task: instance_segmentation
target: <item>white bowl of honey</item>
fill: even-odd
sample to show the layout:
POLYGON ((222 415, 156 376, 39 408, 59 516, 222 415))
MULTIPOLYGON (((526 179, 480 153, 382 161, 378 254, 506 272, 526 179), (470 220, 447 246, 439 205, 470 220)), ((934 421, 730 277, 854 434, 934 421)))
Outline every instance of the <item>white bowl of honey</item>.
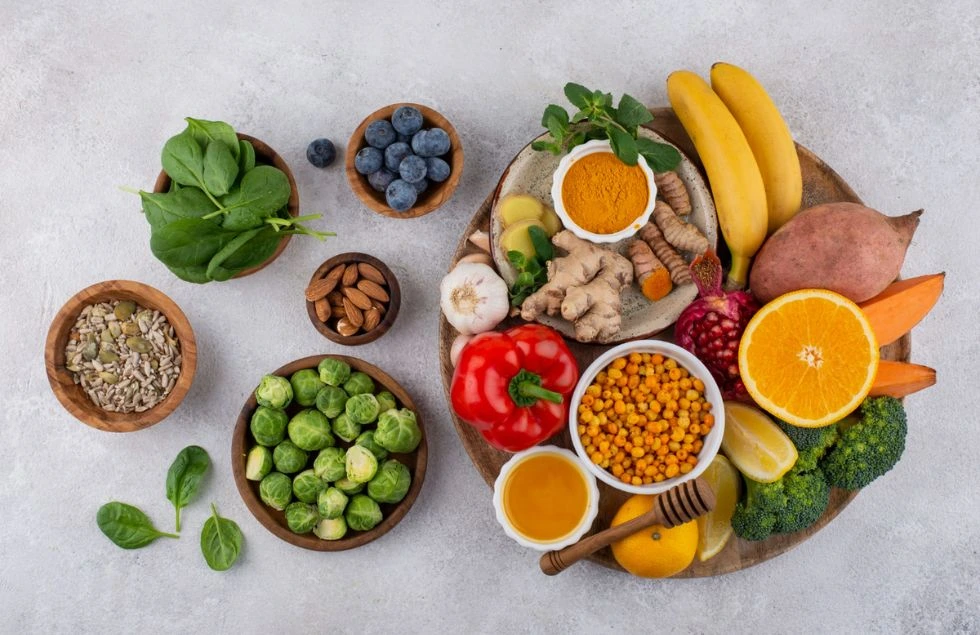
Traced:
POLYGON ((525 547, 541 551, 557 550, 578 542, 589 530, 598 514, 599 493, 595 478, 572 451, 554 446, 539 446, 515 454, 502 468, 495 482, 493 501, 497 519, 507 535, 525 547))

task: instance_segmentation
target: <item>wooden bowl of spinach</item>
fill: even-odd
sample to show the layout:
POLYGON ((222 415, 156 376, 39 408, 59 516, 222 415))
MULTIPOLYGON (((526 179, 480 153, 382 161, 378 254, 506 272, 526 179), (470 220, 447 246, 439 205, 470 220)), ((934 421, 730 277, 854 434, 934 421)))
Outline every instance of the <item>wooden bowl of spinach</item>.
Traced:
POLYGON ((187 118, 187 129, 165 142, 161 157, 163 167, 151 193, 140 191, 144 215, 151 227, 150 245, 154 256, 179 278, 193 283, 203 283, 247 276, 264 268, 281 254, 293 234, 302 233, 321 239, 329 234, 308 229, 300 221, 311 220, 320 216, 300 217, 298 189, 289 166, 273 149, 260 140, 236 131, 227 123, 187 118))

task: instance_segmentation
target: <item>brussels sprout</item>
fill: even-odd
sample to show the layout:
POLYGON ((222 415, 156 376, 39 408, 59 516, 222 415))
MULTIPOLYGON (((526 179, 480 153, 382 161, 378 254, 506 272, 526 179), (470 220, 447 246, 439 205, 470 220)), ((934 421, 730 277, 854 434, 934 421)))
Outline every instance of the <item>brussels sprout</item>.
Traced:
POLYGON ((285 411, 264 406, 259 406, 252 415, 250 422, 250 430, 257 443, 269 447, 273 447, 280 443, 285 437, 286 428, 288 417, 285 411))
POLYGON ((292 489, 296 499, 305 503, 312 503, 316 502, 318 495, 328 487, 328 483, 316 476, 313 469, 307 469, 295 476, 292 483, 292 489))
POLYGON ((353 372, 343 385, 344 390, 352 397, 359 394, 373 394, 375 390, 375 386, 373 381, 370 376, 362 372, 353 372))
POLYGON ((336 447, 329 447, 320 451, 315 460, 313 466, 314 471, 318 478, 326 482, 333 482, 346 476, 346 453, 344 449, 336 447))
POLYGON ((292 499, 292 483, 290 478, 285 474, 278 472, 272 472, 260 481, 259 491, 261 500, 268 506, 280 511, 285 509, 292 499))
POLYGON ((349 420, 358 424, 366 424, 371 423, 377 419, 379 412, 379 407, 378 402, 375 396, 371 394, 359 394, 350 398, 346 403, 345 408, 345 412, 349 420))
POLYGON ((247 480, 260 481, 271 472, 273 465, 272 451, 268 448, 260 445, 256 445, 247 454, 245 474, 247 480))
POLYGON ((352 481, 345 476, 335 482, 333 485, 343 493, 349 496, 360 493, 365 488, 365 484, 352 481))
POLYGON ((319 493, 317 501, 318 510, 321 517, 327 519, 332 519, 341 517, 348 502, 348 498, 345 494, 335 487, 329 487, 319 493))
POLYGON ((312 531, 318 537, 324 540, 338 540, 344 537, 347 531, 347 524, 343 516, 332 519, 325 519, 320 521, 312 531))
POLYGON ((289 440, 285 440, 276 446, 273 452, 273 459, 276 470, 285 474, 290 474, 298 472, 304 468, 308 459, 308 453, 289 440))
POLYGON ((345 362, 331 358, 325 358, 318 364, 319 377, 321 381, 328 385, 335 386, 340 386, 349 379, 351 372, 350 366, 345 362))
POLYGON ((361 433, 356 439, 355 444, 369 449, 379 462, 387 458, 388 454, 388 451, 379 445, 374 438, 375 433, 372 429, 361 433))
POLYGON ((367 493, 374 500, 381 503, 398 503, 406 496, 411 483, 411 478, 408 468, 397 460, 388 460, 381 465, 377 473, 367 486, 367 493))
POLYGON ((358 531, 367 531, 374 528, 382 519, 382 513, 378 503, 367 496, 362 494, 358 494, 352 497, 345 512, 345 518, 348 525, 351 529, 358 531))
POLYGON ((325 385, 320 379, 316 371, 311 369, 304 369, 296 372, 291 376, 290 381, 296 403, 305 407, 314 406, 317 394, 325 385))
POLYGON ((375 395, 379 405, 379 413, 395 408, 397 408, 397 401, 391 392, 387 391, 383 391, 375 395))
POLYGON ((305 409, 292 417, 288 424, 288 433, 290 440, 303 450, 313 451, 333 446, 337 443, 331 432, 329 420, 319 411, 315 409, 305 409))
POLYGON ((344 412, 346 403, 348 399, 346 392, 341 388, 333 386, 326 386, 317 393, 316 400, 316 406, 319 411, 329 418, 335 418, 344 412))
POLYGON ((293 396, 293 392, 290 383, 286 378, 274 375, 266 375, 262 377, 259 385, 255 391, 255 396, 258 404, 266 407, 283 409, 288 406, 292 400, 293 396))
POLYGON ((352 421, 348 417, 345 413, 340 415, 333 421, 332 426, 333 433, 346 442, 353 442, 361 432, 361 425, 352 421))
POLYGON ((347 478, 352 481, 358 483, 365 483, 371 480, 377 472, 378 466, 378 462, 374 455, 368 448, 358 445, 354 445, 347 450, 345 465, 347 478))
POLYGON ((314 505, 301 502, 293 502, 286 506, 284 511, 287 524, 290 530, 298 534, 310 533, 320 519, 316 508, 314 505))
POLYGON ((408 409, 403 408, 399 410, 390 410, 380 415, 375 436, 375 441, 384 448, 395 453, 404 453, 411 452, 417 448, 422 438, 422 433, 417 423, 415 413, 408 409))

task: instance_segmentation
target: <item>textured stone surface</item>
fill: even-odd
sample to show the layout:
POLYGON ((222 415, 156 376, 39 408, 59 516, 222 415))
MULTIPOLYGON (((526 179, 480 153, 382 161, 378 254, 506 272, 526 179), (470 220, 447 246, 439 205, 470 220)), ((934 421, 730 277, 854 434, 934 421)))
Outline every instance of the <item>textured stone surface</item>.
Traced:
POLYGON ((813 3, 688 2, 661 8, 641 3, 411 3, 281 2, 256 7, 251 3, 5 2, 0 9, 0 219, 0 282, 3 402, 0 413, 0 626, 1 632, 251 632, 443 630, 491 632, 618 632, 643 626, 677 632, 976 632, 980 504, 976 495, 977 468, 978 230, 980 119, 980 16, 973 1, 941 3, 847 2, 819 11, 813 3), (941 385, 909 400, 909 446, 902 463, 803 547, 764 565, 715 580, 642 581, 585 563, 553 580, 538 573, 535 555, 509 542, 494 522, 488 489, 472 468, 451 427, 437 372, 437 284, 462 228, 515 152, 537 131, 540 112, 569 79, 663 105, 665 74, 678 67, 705 72, 719 58, 747 66, 771 90, 798 139, 834 166, 868 203, 891 213, 928 208, 904 268, 906 276, 948 270, 946 297, 914 335, 914 360, 937 367, 941 385), (385 538, 353 552, 320 555, 291 547, 265 531, 244 508, 230 476, 230 432, 240 405, 261 374, 291 359, 318 352, 351 352, 388 369, 417 399, 427 416, 431 461, 423 493, 403 523, 385 538), (273 145, 294 168, 305 212, 325 212, 321 225, 341 235, 325 243, 296 238, 274 266, 244 280, 198 287, 175 280, 150 254, 137 199, 117 186, 150 187, 159 168, 159 149, 187 115, 223 119, 273 145), (134 278, 158 287, 181 305, 196 329, 201 353, 197 378, 183 406, 165 422, 140 433, 113 435, 87 428, 69 417, 52 396, 43 373, 42 351, 47 325, 66 298, 89 283, 111 278, 134 278), (401 222, 376 215, 355 202, 339 165, 321 172, 306 163, 307 142, 326 135, 342 146, 363 115, 383 105, 409 98, 444 112, 463 136, 467 163, 460 187, 448 206, 420 220, 401 222), (389 335, 354 352, 323 340, 308 324, 300 293, 312 269, 331 255, 350 248, 373 253, 398 272, 405 297, 401 315, 389 335), (93 520, 98 505, 115 498, 139 505, 163 528, 172 525, 172 510, 164 496, 164 474, 176 451, 192 442, 206 447, 215 463, 201 499, 184 512, 185 536, 127 553, 103 538, 93 520), (247 542, 240 563, 227 573, 210 572, 200 555, 197 536, 210 500, 243 528, 247 542))

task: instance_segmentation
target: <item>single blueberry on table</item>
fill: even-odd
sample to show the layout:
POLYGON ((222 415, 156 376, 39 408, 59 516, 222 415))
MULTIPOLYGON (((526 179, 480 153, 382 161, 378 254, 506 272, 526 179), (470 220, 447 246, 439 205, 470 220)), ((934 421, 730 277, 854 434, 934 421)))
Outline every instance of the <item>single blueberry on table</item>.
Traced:
POLYGON ((429 179, 424 178, 419 181, 412 184, 415 187, 417 194, 421 194, 426 191, 429 185, 429 179))
POLYGON ((384 155, 380 149, 369 146, 360 150, 355 157, 355 168, 361 175, 369 175, 381 169, 384 161, 384 155))
POLYGON ((310 163, 318 168, 324 168, 332 164, 336 157, 336 150, 334 145, 329 139, 323 138, 319 138, 309 144, 307 150, 307 158, 310 163))
POLYGON ((427 170, 427 178, 435 182, 443 182, 449 177, 451 170, 449 164, 441 158, 435 157, 425 158, 427 170))
POLYGON ((398 178, 398 174, 395 173, 386 169, 381 169, 369 175, 368 176, 368 182, 374 190, 384 193, 391 182, 398 178))
POLYGON ((371 146, 380 149, 384 149, 395 141, 396 135, 395 131, 390 122, 386 120, 377 120, 367 126, 364 136, 367 143, 371 146))
POLYGON ((408 144, 404 142, 395 142, 390 145, 384 150, 385 166, 393 172, 397 172, 403 159, 412 154, 412 150, 408 144))
POLYGON ((395 179, 388 187, 386 191, 386 201, 391 208, 397 211, 405 211, 411 208, 417 200, 417 191, 413 185, 401 179, 395 179))
POLYGON ((416 183, 426 178, 426 162, 422 157, 411 155, 404 158, 399 165, 399 174, 403 180, 409 183, 416 183))
POLYGON ((421 112, 416 108, 409 106, 403 106, 396 109, 391 118, 392 125, 398 133, 406 135, 412 135, 421 129, 423 124, 423 118, 421 112))

